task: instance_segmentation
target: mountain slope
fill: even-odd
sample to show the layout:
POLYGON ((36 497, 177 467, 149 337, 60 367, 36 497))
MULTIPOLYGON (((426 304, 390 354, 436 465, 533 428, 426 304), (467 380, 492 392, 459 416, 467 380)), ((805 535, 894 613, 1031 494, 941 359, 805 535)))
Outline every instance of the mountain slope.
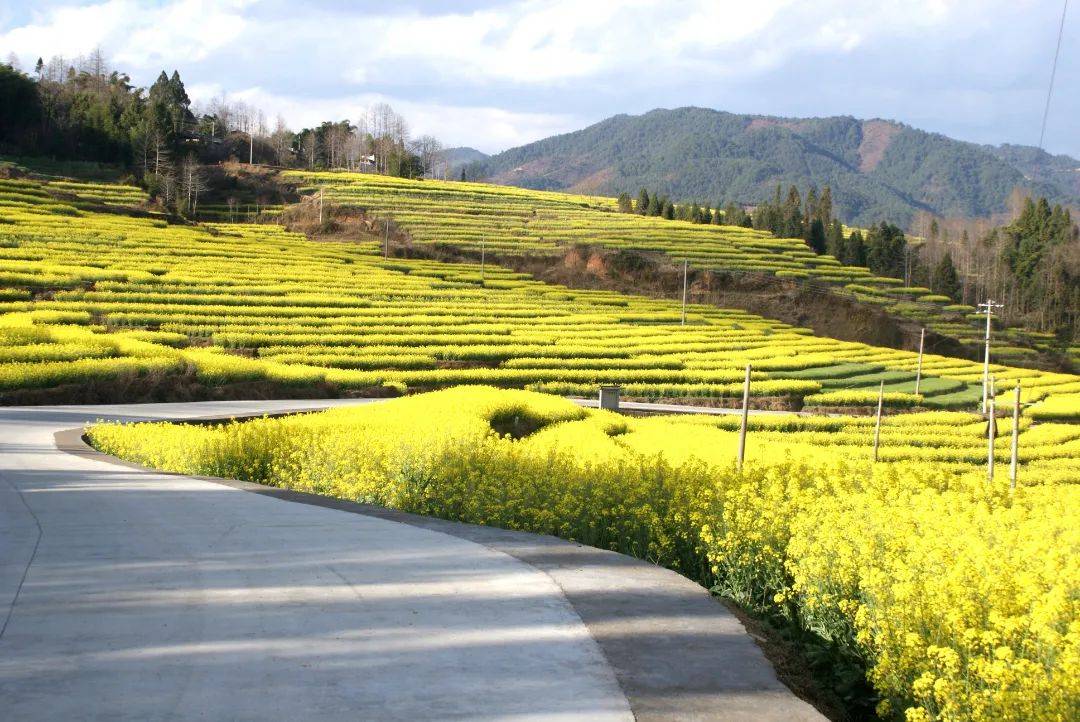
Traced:
POLYGON ((1006 198, 1015 187, 1025 187, 1057 201, 1080 201, 1080 188, 1068 169, 1080 167, 1080 161, 1059 155, 1052 170, 1040 174, 1035 170, 1045 159, 1014 145, 996 149, 959 141, 886 120, 860 120, 850 117, 795 119, 745 115, 690 107, 671 110, 659 109, 638 116, 618 115, 576 132, 553 137, 492 156, 480 163, 489 180, 532 188, 611 194, 648 187, 682 200, 758 202, 771 196, 777 184, 831 186, 837 211, 848 223, 867 224, 886 219, 907 225, 918 210, 945 215, 983 216, 1006 210, 1006 198))

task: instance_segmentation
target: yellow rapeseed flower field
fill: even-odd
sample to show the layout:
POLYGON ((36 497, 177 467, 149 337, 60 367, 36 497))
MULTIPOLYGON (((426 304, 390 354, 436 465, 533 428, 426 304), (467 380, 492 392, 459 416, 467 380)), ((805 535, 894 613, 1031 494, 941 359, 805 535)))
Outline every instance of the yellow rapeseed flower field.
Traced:
POLYGON ((886 417, 882 433, 882 463, 869 462, 872 420, 858 417, 753 416, 746 465, 740 472, 734 465, 737 418, 632 417, 582 409, 563 399, 522 391, 464 387, 356 408, 207 427, 161 423, 92 426, 88 436, 98 448, 123 458, 174 471, 239 478, 469 522, 551 534, 648 559, 696 579, 748 607, 783 615, 859 658, 879 696, 878 713, 913 720, 1075 720, 1080 711, 1080 426, 1023 423, 1024 470, 1020 487, 1010 492, 1004 472, 988 485, 981 461, 984 422, 971 413, 941 412, 886 417))

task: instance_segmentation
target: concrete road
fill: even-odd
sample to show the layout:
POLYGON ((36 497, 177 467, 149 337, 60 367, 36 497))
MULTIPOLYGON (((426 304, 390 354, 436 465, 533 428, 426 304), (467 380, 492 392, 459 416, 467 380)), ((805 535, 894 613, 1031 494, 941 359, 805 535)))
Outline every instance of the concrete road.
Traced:
POLYGON ((119 465, 93 453, 77 455, 57 449, 53 433, 99 419, 179 418, 270 412, 351 402, 270 401, 0 409, 0 719, 51 720, 561 719, 818 719, 817 713, 784 688, 736 619, 699 587, 670 572, 624 557, 544 537, 475 527, 247 485, 150 472, 119 465))

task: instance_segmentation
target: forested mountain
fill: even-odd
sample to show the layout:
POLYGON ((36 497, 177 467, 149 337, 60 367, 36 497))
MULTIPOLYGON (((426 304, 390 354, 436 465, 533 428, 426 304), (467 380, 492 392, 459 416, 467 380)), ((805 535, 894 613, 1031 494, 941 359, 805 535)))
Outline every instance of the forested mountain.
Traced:
POLYGON ((494 155, 469 169, 494 181, 533 188, 614 194, 646 187, 685 201, 756 204, 772 196, 777 185, 832 187, 836 213, 848 223, 868 225, 885 219, 907 227, 919 210, 943 216, 985 216, 1005 211, 1009 195, 1017 186, 1055 202, 1080 203, 1080 161, 1020 146, 988 147, 956 140, 891 121, 840 117, 795 119, 736 114, 688 106, 672 110, 658 109, 639 116, 618 115, 578 131, 553 137, 494 155))
POLYGON ((460 176, 461 170, 469 167, 474 164, 483 162, 490 156, 480 151, 470 147, 454 147, 443 150, 443 158, 448 170, 447 176, 456 179, 460 176))

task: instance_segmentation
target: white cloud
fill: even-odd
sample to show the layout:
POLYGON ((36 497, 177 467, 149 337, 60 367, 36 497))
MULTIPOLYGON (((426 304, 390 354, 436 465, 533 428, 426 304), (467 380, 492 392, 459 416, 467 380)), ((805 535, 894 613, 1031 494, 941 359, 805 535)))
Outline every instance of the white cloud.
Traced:
POLYGON ((100 45, 116 64, 141 68, 164 63, 171 66, 203 60, 216 51, 226 47, 243 32, 246 22, 241 11, 254 0, 227 0, 220 2, 205 0, 174 0, 158 5, 132 0, 108 0, 83 6, 62 6, 49 9, 37 15, 32 23, 0 33, 0 45, 28 62, 40 56, 62 55, 68 58, 88 53, 100 45))
MULTIPOLYGON (((435 135, 447 146, 470 146, 486 152, 494 152, 554 134, 578 129, 584 121, 571 115, 521 112, 486 106, 452 105, 422 102, 379 94, 369 93, 322 99, 299 99, 270 92, 260 87, 253 87, 229 94, 230 99, 239 100, 264 110, 270 119, 280 114, 295 128, 310 127, 329 119, 348 119, 355 122, 375 103, 389 103, 406 118, 413 136, 425 134, 435 135)), ((205 102, 223 93, 221 85, 201 84, 188 87, 189 94, 195 102, 205 102)))
MULTIPOLYGON (((354 115, 375 99, 387 99, 420 130, 489 150, 520 143, 618 112, 664 105, 707 104, 775 114, 861 113, 908 120, 918 111, 934 131, 982 127, 980 139, 1010 139, 997 123, 1019 127, 1026 109, 1009 107, 1017 96, 1001 90, 1031 92, 1044 86, 1058 13, 1037 0, 754 0, 585 0, 508 0, 476 10, 454 9, 452 2, 425 3, 423 13, 390 4, 323 2, 300 4, 274 0, 99 0, 86 5, 52 6, 30 13, 31 20, 20 27, 0 28, 0 57, 13 51, 28 68, 38 56, 84 54, 100 44, 116 65, 149 84, 161 69, 179 69, 193 97, 205 97, 203 89, 266 98, 268 113, 281 112, 293 126, 354 115), (945 103, 928 107, 927 98, 960 98, 965 91, 986 94, 978 110, 945 103)), ((1078 67, 1067 36, 1058 88, 1076 82, 1078 67)), ((1053 110, 1066 116, 1077 104, 1059 91, 1053 110)), ((1038 123, 1039 103, 1033 104, 1030 123, 1038 123)), ((1075 154, 1075 133, 1065 137, 1075 154)))

